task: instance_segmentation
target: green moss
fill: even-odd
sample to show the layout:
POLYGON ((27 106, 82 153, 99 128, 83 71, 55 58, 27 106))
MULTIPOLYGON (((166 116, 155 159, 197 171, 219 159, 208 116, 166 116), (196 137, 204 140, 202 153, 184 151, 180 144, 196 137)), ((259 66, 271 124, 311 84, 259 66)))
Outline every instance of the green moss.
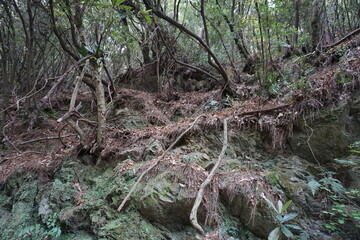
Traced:
POLYGON ((0 193, 7 202, 2 203, 1 209, 4 215, 0 217, 1 221, 0 234, 0 239, 17 239, 19 234, 25 229, 37 222, 39 220, 34 211, 35 203, 36 196, 38 192, 38 183, 33 175, 24 175, 19 169, 18 173, 13 174, 8 180, 9 185, 5 188, 11 189, 12 194, 11 197, 11 202, 9 202, 10 199, 4 196, 4 191, 1 191, 0 193), (11 207, 6 205, 11 203, 11 207))
POLYGON ((162 239, 163 237, 160 230, 142 218, 142 216, 136 211, 130 211, 122 214, 116 219, 108 222, 102 227, 98 230, 98 236, 102 239, 158 239, 162 239))

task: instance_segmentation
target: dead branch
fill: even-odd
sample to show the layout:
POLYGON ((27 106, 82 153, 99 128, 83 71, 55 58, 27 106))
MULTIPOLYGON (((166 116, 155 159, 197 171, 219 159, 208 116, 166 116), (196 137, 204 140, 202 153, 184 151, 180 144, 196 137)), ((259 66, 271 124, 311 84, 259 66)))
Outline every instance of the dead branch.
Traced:
POLYGON ((273 111, 288 107, 293 104, 286 104, 282 105, 269 108, 260 109, 252 111, 250 111, 241 113, 240 112, 238 116, 242 116, 254 114, 260 113, 264 113, 273 111))
POLYGON ((61 128, 58 132, 58 138, 63 145, 65 149, 66 147, 66 145, 62 140, 60 136, 61 136, 61 131, 69 124, 65 124, 65 125, 61 127, 61 128))
POLYGON ((75 136, 78 134, 67 134, 69 135, 60 136, 50 137, 46 137, 35 139, 30 140, 19 143, 18 144, 18 145, 22 145, 35 142, 40 141, 48 140, 52 140, 61 138, 65 138, 75 136))
POLYGON ((81 108, 82 107, 82 103, 80 102, 77 107, 73 108, 74 109, 69 109, 69 111, 64 114, 64 116, 58 119, 57 120, 58 123, 60 123, 64 121, 65 120, 66 120, 73 115, 78 114, 78 112, 81 108))
POLYGON ((202 200, 206 186, 211 182, 213 176, 214 176, 215 172, 223 161, 226 150, 228 146, 228 141, 227 118, 225 118, 224 121, 224 135, 223 146, 220 154, 218 158, 218 160, 212 169, 210 173, 200 187, 198 192, 192 209, 190 215, 190 220, 192 224, 200 233, 204 235, 205 233, 201 226, 199 224, 197 218, 197 212, 202 200))
POLYGON ((65 120, 78 134, 80 138, 81 143, 84 148, 88 148, 88 139, 85 133, 79 126, 71 117, 71 116, 75 114, 79 115, 78 110, 82 107, 81 102, 79 103, 77 107, 74 107, 75 105, 77 94, 79 87, 80 84, 84 76, 86 67, 88 62, 87 62, 82 71, 80 75, 77 79, 76 85, 72 94, 72 96, 69 109, 67 113, 56 121, 59 123, 65 120))
POLYGON ((314 132, 313 130, 307 123, 305 116, 303 116, 304 123, 305 127, 307 127, 311 132, 307 140, 306 139, 307 146, 308 144, 309 149, 311 152, 313 157, 317 163, 320 168, 321 166, 321 165, 314 153, 314 152, 310 144, 311 137, 312 137, 314 132))
POLYGON ((175 141, 162 153, 162 155, 157 158, 152 165, 151 165, 144 171, 142 173, 122 202, 118 208, 117 211, 121 211, 125 204, 129 199, 131 195, 135 190, 138 185, 146 174, 155 167, 166 154, 180 141, 183 136, 187 133, 194 127, 196 123, 203 115, 201 115, 195 118, 195 119, 189 127, 177 137, 175 141))
POLYGON ((66 76, 82 63, 82 62, 87 60, 89 58, 88 56, 81 59, 76 62, 58 78, 46 95, 37 103, 37 107, 35 111, 35 115, 30 121, 29 125, 29 129, 32 129, 35 123, 35 121, 41 110, 45 108, 50 105, 51 107, 50 101, 52 96, 54 96, 57 91, 59 88, 59 87, 63 82, 66 76))
POLYGON ((87 149, 88 147, 88 140, 85 133, 78 125, 75 121, 70 118, 69 117, 66 121, 78 134, 80 137, 81 143, 83 146, 83 148, 87 149))
POLYGON ((13 104, 9 106, 5 109, 1 111, 0 110, 0 114, 15 106, 17 106, 17 110, 19 110, 20 106, 20 103, 21 101, 31 97, 40 92, 45 88, 49 79, 45 79, 45 82, 43 86, 38 90, 34 92, 33 91, 35 88, 37 84, 37 81, 35 81, 34 87, 23 97, 17 100, 16 103, 13 104))
POLYGON ((75 107, 76 100, 80 85, 84 77, 86 69, 88 65, 88 61, 86 61, 85 66, 84 66, 80 75, 80 76, 77 77, 75 87, 73 91, 71 100, 70 104, 69 111, 72 111, 75 107))
POLYGON ((76 122, 78 123, 79 122, 84 122, 91 126, 97 126, 98 124, 98 122, 89 120, 84 118, 80 118, 79 120, 78 118, 76 122))

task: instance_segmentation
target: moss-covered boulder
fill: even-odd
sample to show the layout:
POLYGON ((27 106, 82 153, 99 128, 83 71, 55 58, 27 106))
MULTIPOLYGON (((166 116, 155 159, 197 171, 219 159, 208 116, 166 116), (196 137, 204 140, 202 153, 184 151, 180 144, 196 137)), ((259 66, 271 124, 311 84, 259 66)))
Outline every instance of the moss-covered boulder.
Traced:
POLYGON ((314 163, 326 163, 330 162, 334 159, 347 154, 348 146, 359 139, 360 133, 360 96, 354 95, 350 101, 340 103, 338 106, 331 110, 323 110, 321 114, 313 118, 308 117, 300 120, 300 123, 295 130, 292 137, 289 141, 290 147, 295 154, 305 159, 314 163))
POLYGON ((181 229, 185 225, 190 225, 190 221, 189 219, 190 213, 194 200, 194 194, 189 194, 186 176, 182 179, 177 176, 179 175, 171 171, 166 171, 158 175, 154 178, 150 179, 139 186, 138 191, 133 196, 132 202, 133 201, 139 209, 140 213, 150 221, 159 223, 170 229, 177 230, 181 229))

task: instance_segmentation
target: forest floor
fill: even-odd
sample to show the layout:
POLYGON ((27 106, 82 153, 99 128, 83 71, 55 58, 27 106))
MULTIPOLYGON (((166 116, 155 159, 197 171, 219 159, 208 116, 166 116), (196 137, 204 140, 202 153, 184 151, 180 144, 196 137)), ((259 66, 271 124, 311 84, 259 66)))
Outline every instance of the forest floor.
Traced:
MULTIPOLYGON (((221 128, 223 119, 227 118, 230 125, 240 128, 256 128, 269 133, 269 140, 275 148, 282 148, 286 138, 290 135, 294 125, 299 117, 305 114, 313 114, 318 112, 322 109, 332 107, 338 102, 347 99, 350 93, 359 87, 360 59, 360 47, 354 47, 347 51, 343 50, 347 48, 346 42, 322 56, 323 65, 308 77, 303 86, 283 86, 281 94, 264 99, 259 91, 254 91, 254 86, 249 86, 245 84, 234 85, 238 90, 240 98, 227 97, 222 99, 222 89, 205 92, 172 92, 165 95, 122 88, 117 90, 117 96, 114 100, 114 111, 107 123, 106 140, 106 147, 102 154, 102 158, 118 153, 135 146, 142 147, 147 139, 152 138, 160 140, 165 146, 169 146, 192 122, 198 119, 190 134, 200 133, 215 128, 221 128), (342 55, 333 64, 330 60, 342 50, 342 55), (134 116, 139 122, 134 122, 134 116), (127 121, 131 116, 132 120, 127 121)), ((27 121, 15 107, 6 113, 11 117, 12 122, 7 124, 3 130, 8 139, 3 141, 0 159, 0 182, 4 182, 8 176, 19 168, 38 173, 41 181, 49 181, 65 157, 77 153, 79 140, 74 131, 64 123, 58 123, 57 119, 67 110, 71 95, 65 93, 54 100, 53 107, 42 113, 35 129, 27 130, 27 121)), ((84 93, 79 96, 78 100, 83 102, 90 113, 85 113, 89 119, 94 119, 95 113, 94 104, 91 93, 84 93)), ((316 56, 300 57, 302 62, 316 56)), ((294 58, 288 61, 294 62, 300 59, 294 58)), ((93 131, 89 126, 88 131, 93 131)))

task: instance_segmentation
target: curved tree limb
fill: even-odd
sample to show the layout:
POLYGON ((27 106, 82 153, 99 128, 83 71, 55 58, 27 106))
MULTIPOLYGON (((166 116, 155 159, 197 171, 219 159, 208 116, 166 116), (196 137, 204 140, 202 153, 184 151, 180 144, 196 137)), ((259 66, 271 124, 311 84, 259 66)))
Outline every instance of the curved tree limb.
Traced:
POLYGON ((143 0, 144 3, 147 8, 152 10, 153 13, 160 18, 166 21, 172 25, 176 27, 181 31, 185 33, 197 41, 199 45, 201 45, 208 54, 214 61, 216 65, 216 69, 222 77, 224 81, 224 85, 228 84, 229 79, 225 70, 221 64, 218 59, 210 48, 201 38, 191 31, 185 27, 185 26, 166 15, 161 11, 157 10, 150 2, 149 0, 143 0))
POLYGON ((173 59, 175 62, 179 64, 190 68, 198 71, 203 73, 209 77, 217 81, 219 81, 218 79, 206 71, 202 69, 183 62, 177 59, 176 58, 169 47, 164 38, 161 32, 161 31, 158 30, 158 32, 166 48, 170 55, 173 59))
POLYGON ((227 120, 225 117, 224 122, 224 135, 223 146, 220 155, 219 154, 218 160, 205 180, 200 187, 198 192, 192 209, 190 215, 190 220, 192 224, 200 233, 204 235, 205 233, 204 231, 198 222, 197 217, 197 212, 202 200, 206 186, 211 182, 213 176, 214 176, 215 172, 218 168, 222 162, 224 158, 226 150, 228 146, 228 135, 227 124, 227 120))
POLYGON ((67 135, 59 136, 49 137, 45 137, 41 138, 33 139, 26 141, 18 143, 18 145, 22 145, 31 143, 39 141, 44 141, 53 140, 57 139, 56 140, 63 138, 66 138, 78 135, 76 134, 69 134, 67 135))

